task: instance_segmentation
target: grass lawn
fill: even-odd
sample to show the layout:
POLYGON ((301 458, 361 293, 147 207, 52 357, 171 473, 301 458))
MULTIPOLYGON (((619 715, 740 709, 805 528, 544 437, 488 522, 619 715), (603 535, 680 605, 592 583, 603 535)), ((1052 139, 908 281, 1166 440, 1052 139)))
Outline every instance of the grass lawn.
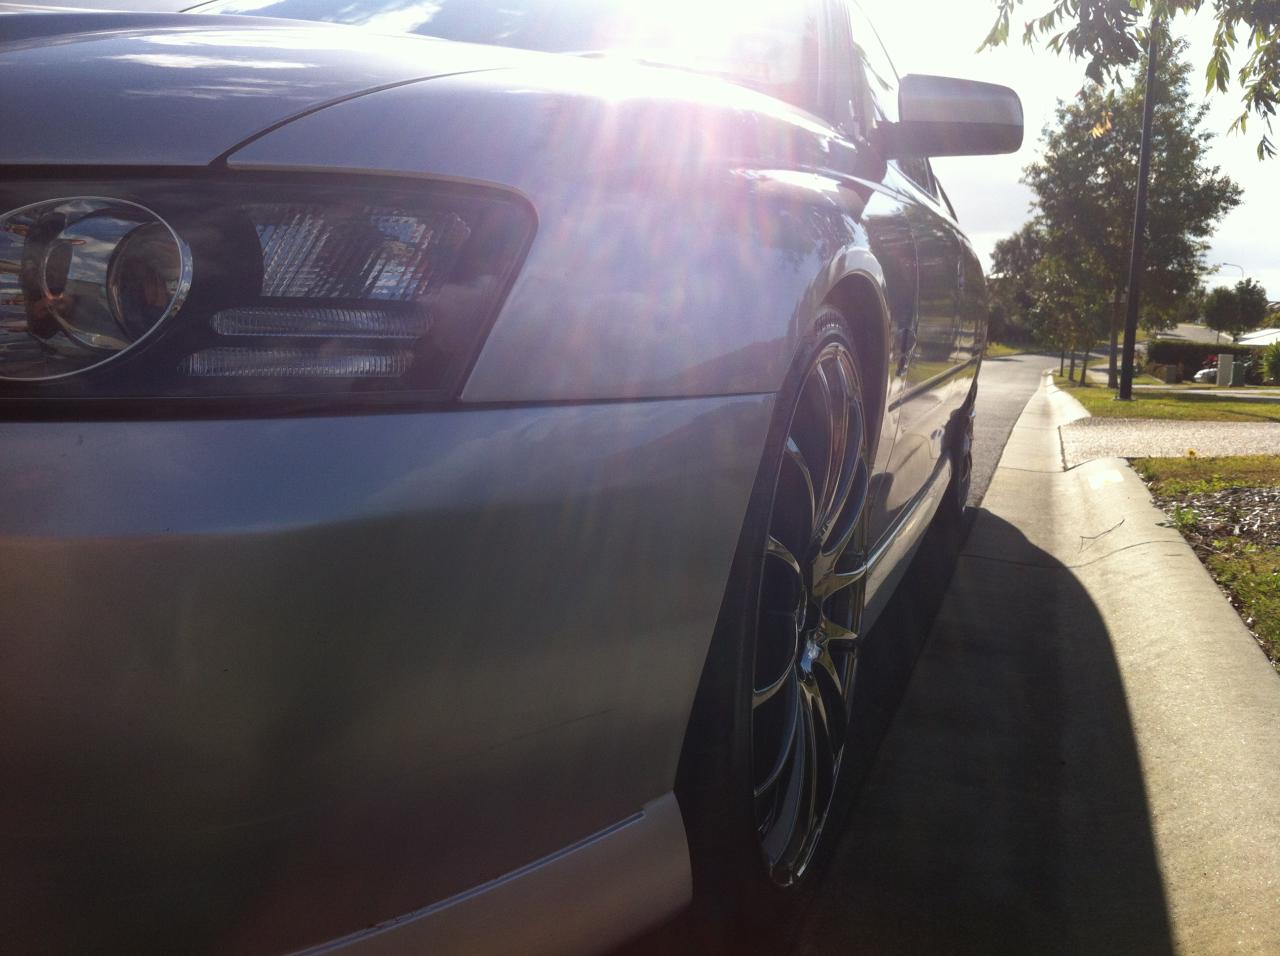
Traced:
POLYGON ((1189 394, 1147 392, 1135 393, 1132 402, 1119 402, 1114 399, 1115 392, 1102 385, 1081 386, 1055 374, 1055 381, 1058 386, 1068 391, 1095 417, 1143 419, 1164 419, 1202 421, 1254 422, 1280 421, 1280 404, 1218 397, 1201 393, 1189 394))
POLYGON ((1133 463, 1154 493, 1168 496, 1211 492, 1240 487, 1280 487, 1280 457, 1268 455, 1252 455, 1214 458, 1200 457, 1136 459, 1133 463))
MULTIPOLYGON (((1160 379, 1144 372, 1135 375, 1133 381, 1135 385, 1162 385, 1166 384, 1160 379)), ((1109 369, 1105 361, 1100 363, 1090 365, 1088 371, 1091 376, 1098 375, 1104 383, 1109 369)), ((1073 384, 1070 380, 1061 375, 1058 379, 1060 386, 1064 380, 1068 386, 1073 384)), ((1097 379, 1090 384, 1097 384, 1097 379)))
POLYGON ((1027 353, 1030 347, 1013 346, 1002 343, 991 341, 986 344, 984 355, 988 357, 996 358, 1027 353))
POLYGON ((1157 502, 1191 544, 1216 581, 1229 593, 1232 602, 1275 666, 1280 670, 1280 456, 1244 456, 1219 458, 1135 459, 1134 466, 1147 482, 1157 502))

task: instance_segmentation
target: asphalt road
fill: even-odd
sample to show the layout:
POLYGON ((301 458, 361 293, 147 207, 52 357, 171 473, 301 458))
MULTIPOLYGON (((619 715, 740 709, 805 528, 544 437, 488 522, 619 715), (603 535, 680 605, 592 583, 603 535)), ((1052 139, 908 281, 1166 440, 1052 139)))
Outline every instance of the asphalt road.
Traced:
POLYGON ((1041 372, 1057 364, 1056 357, 1032 354, 985 359, 980 373, 976 416, 974 425, 973 474, 969 503, 973 508, 981 503, 1014 424, 1038 386, 1041 372))

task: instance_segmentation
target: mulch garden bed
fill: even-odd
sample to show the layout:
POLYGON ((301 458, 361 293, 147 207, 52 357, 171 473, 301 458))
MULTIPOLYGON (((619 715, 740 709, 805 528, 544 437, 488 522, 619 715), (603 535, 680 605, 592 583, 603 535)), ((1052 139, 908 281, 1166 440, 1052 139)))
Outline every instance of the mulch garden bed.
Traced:
POLYGON ((1273 664, 1280 670, 1280 486, 1232 487, 1215 490, 1179 490, 1172 493, 1160 490, 1159 482, 1152 482, 1152 492, 1156 502, 1202 560, 1273 664))

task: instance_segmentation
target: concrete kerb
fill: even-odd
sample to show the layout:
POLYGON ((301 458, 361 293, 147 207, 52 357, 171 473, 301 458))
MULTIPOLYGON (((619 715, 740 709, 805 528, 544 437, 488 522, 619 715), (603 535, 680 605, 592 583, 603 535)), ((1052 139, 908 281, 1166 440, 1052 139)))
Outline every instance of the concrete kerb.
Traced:
MULTIPOLYGON (((1001 522, 977 522, 963 555, 971 559, 1055 568, 1074 577, 1092 602, 1109 635, 1128 706, 1150 809, 1151 828, 1168 907, 1170 939, 1176 952, 1280 952, 1280 680, 1195 555, 1152 502, 1144 484, 1123 458, 1097 459, 1066 469, 1058 428, 1088 414, 1047 375, 1013 430, 983 504, 1001 522), (999 532, 1010 525, 1022 536, 999 532)), ((1070 640, 1070 609, 1059 609, 1051 616, 1070 640)))

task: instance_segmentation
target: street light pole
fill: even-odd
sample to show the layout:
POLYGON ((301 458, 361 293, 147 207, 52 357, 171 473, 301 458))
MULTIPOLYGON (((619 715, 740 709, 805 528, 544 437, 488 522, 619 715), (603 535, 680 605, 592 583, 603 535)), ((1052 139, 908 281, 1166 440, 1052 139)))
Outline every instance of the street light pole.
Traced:
POLYGON ((1131 401, 1137 328, 1140 305, 1140 291, 1145 253, 1145 237, 1147 218, 1147 199, 1151 165, 1153 116, 1156 97, 1156 71, 1160 24, 1158 16, 1153 13, 1150 29, 1142 134, 1128 285, 1127 309, 1118 400, 1131 401))

